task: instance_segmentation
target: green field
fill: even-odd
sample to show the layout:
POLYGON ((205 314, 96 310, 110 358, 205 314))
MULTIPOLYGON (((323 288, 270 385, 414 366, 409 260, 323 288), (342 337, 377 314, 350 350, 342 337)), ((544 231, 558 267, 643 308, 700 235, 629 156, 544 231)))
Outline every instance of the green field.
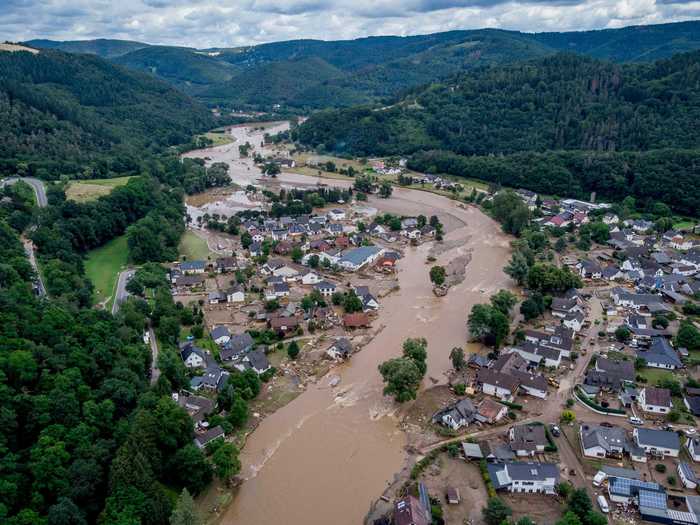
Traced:
POLYGON ((681 221, 673 224, 673 228, 676 230, 692 230, 697 223, 689 220, 684 220, 686 221, 681 221))
POLYGON ((180 255, 188 260, 207 260, 210 254, 206 241, 199 237, 191 231, 187 230, 180 241, 179 250, 180 255))
POLYGON ((658 381, 667 379, 672 380, 677 380, 677 377, 672 370, 668 370, 653 368, 642 368, 644 369, 637 370, 637 374, 647 379, 647 384, 650 386, 656 385, 658 381))
POLYGON ((218 146, 232 143, 234 140, 232 136, 228 133, 220 132, 215 132, 211 131, 213 132, 208 132, 200 136, 202 136, 207 138, 213 142, 212 146, 218 146))
POLYGON ((85 265, 86 276, 91 280, 95 288, 94 295, 97 302, 101 302, 106 301, 106 307, 111 303, 119 271, 126 265, 128 256, 127 239, 126 234, 112 240, 103 246, 89 252, 85 265))
POLYGON ((114 188, 125 185, 132 177, 122 177, 106 179, 95 179, 83 181, 71 181, 66 190, 66 198, 78 202, 85 202, 96 199, 102 196, 109 194, 114 188))

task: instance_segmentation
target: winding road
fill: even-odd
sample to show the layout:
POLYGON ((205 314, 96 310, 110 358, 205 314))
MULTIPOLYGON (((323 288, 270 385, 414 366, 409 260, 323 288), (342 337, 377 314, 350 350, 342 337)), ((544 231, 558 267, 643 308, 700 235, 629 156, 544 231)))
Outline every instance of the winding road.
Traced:
MULTIPOLYGON (((39 179, 28 177, 11 177, 0 181, 0 187, 16 183, 17 181, 21 180, 30 185, 34 191, 38 207, 43 208, 48 204, 44 182, 39 179)), ((35 254, 35 249, 32 241, 26 237, 22 235, 22 241, 30 263, 34 269, 36 276, 36 280, 35 284, 38 295, 44 297, 48 295, 38 266, 35 254)))

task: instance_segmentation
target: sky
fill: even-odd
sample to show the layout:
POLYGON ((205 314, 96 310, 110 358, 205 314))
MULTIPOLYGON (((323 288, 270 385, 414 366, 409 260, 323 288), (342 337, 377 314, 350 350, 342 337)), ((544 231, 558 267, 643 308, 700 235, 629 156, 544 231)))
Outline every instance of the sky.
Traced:
POLYGON ((60 40, 77 40, 99 38, 118 38, 157 44, 178 45, 201 48, 243 46, 275 41, 305 38, 335 40, 377 35, 414 35, 450 30, 490 27, 534 32, 596 29, 700 19, 700 0, 522 0, 518 1, 496 0, 0 0, 0 40, 21 41, 39 37, 60 40))

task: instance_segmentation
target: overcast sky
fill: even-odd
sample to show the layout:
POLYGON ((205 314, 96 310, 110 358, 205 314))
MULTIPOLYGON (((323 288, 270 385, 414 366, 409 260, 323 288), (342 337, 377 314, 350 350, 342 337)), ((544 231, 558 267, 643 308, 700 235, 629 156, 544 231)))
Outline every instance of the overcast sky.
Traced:
POLYGON ((152 43, 198 47, 236 46, 299 38, 344 39, 373 35, 411 35, 449 30, 494 27, 527 31, 561 31, 605 28, 686 20, 700 18, 700 0, 521 0, 517 2, 498 0, 0 0, 0 40, 27 40, 33 38, 45 38, 65 40, 103 38, 129 39, 152 43))

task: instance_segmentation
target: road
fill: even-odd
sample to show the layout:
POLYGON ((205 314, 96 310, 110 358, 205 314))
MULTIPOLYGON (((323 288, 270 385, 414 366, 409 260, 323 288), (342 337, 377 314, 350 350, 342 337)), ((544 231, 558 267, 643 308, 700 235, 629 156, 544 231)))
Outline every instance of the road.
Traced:
MULTIPOLYGON (((0 181, 0 187, 15 183, 20 180, 24 181, 31 186, 34 191, 38 207, 42 208, 47 206, 47 202, 46 191, 44 182, 39 179, 28 177, 11 177, 0 181)), ((24 236, 22 236, 22 241, 29 260, 36 274, 36 281, 35 283, 38 294, 43 297, 47 296, 47 292, 36 260, 35 252, 35 248, 32 241, 24 236)))
POLYGON ((131 294, 125 289, 128 282, 135 273, 135 269, 127 269, 120 272, 118 276, 118 279, 111 311, 112 315, 115 315, 118 311, 120 306, 128 297, 131 294))
POLYGON ((158 346, 156 335, 150 323, 148 331, 149 335, 149 340, 151 351, 152 356, 151 371, 151 384, 155 384, 160 376, 160 371, 157 365, 159 351, 158 346))

